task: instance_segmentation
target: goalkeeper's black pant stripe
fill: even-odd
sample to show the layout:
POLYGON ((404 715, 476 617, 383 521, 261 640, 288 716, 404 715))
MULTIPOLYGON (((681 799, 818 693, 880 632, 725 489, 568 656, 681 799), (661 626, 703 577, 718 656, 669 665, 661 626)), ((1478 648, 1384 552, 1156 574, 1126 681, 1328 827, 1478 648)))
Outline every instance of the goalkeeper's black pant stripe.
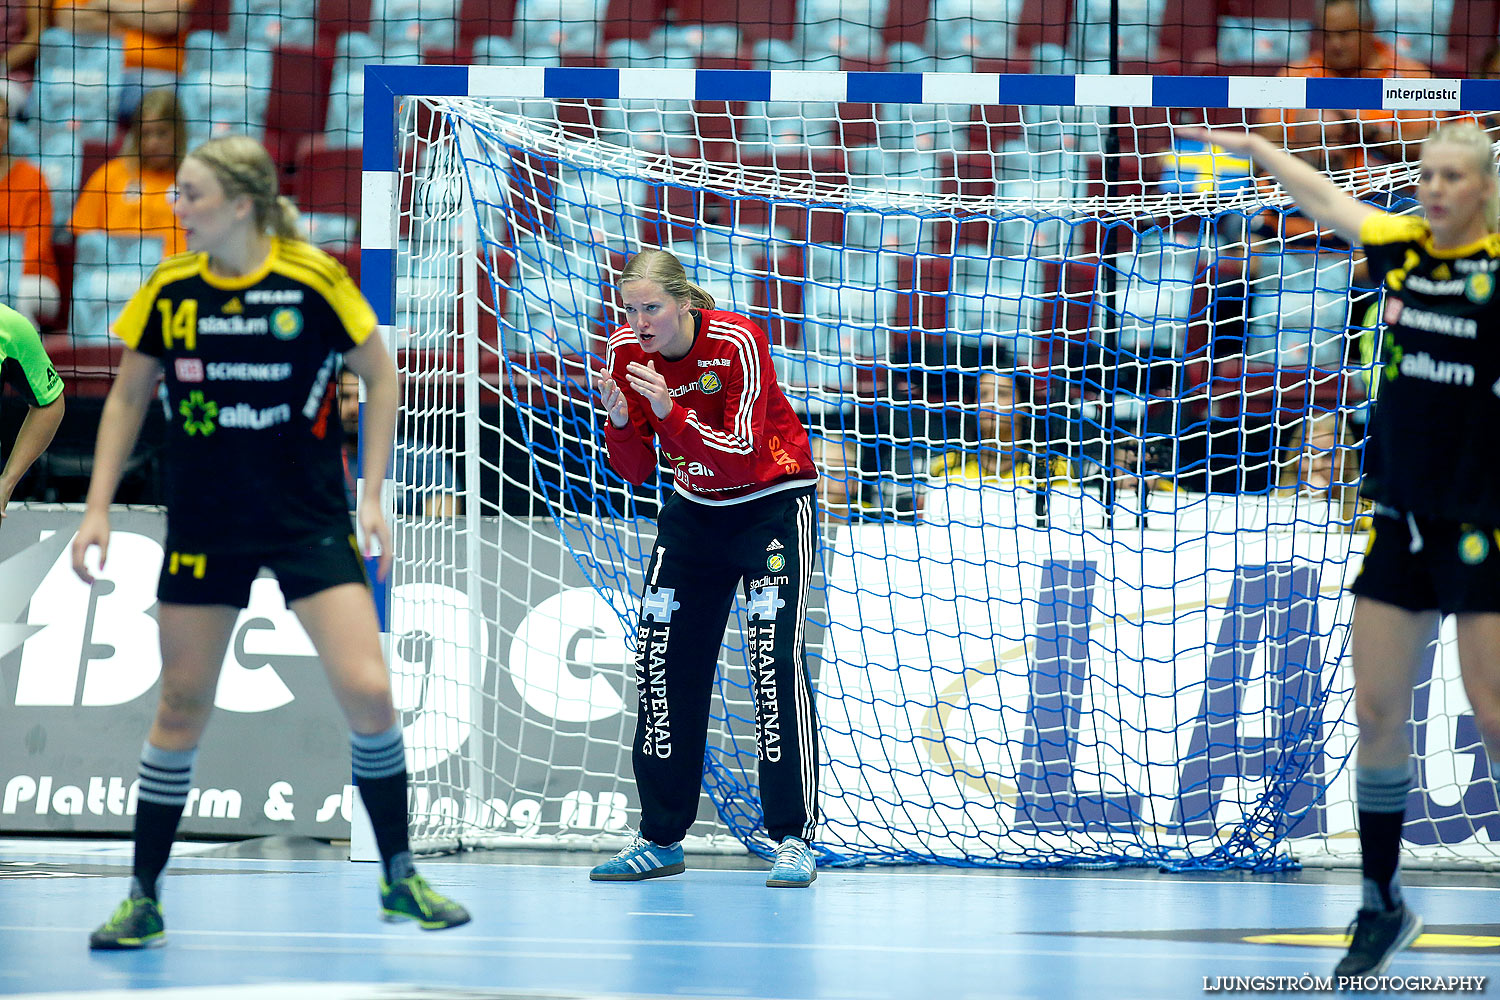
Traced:
POLYGON ((816 829, 817 762, 813 698, 805 664, 805 608, 817 547, 815 495, 811 488, 775 494, 742 504, 709 507, 674 495, 664 505, 643 595, 637 637, 638 716, 633 752, 643 836, 665 845, 683 837, 697 815, 707 731, 719 653, 736 592, 743 584, 746 601, 744 616, 751 687, 755 699, 759 782, 766 826, 773 839, 793 834, 811 839, 816 829))

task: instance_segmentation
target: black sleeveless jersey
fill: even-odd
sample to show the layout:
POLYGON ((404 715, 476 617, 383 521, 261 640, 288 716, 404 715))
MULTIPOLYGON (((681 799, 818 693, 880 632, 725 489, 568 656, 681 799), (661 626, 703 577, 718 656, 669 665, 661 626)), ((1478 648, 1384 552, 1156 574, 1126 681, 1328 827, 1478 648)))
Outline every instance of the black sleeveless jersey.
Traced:
POLYGON ((1451 250, 1433 250, 1429 225, 1423 219, 1377 214, 1363 223, 1360 233, 1372 278, 1383 281, 1385 296, 1379 387, 1366 438, 1363 495, 1398 511, 1459 522, 1500 527, 1500 451, 1493 436, 1500 427, 1500 299, 1494 295, 1500 262, 1500 234, 1451 250))
POLYGON ((339 354, 363 342, 375 328, 374 314, 340 263, 308 244, 277 239, 265 264, 253 274, 233 279, 210 273, 205 254, 178 254, 162 262, 112 327, 127 346, 159 359, 163 366, 169 418, 166 455, 169 548, 193 551, 249 551, 351 529, 344 485, 335 372, 339 354))

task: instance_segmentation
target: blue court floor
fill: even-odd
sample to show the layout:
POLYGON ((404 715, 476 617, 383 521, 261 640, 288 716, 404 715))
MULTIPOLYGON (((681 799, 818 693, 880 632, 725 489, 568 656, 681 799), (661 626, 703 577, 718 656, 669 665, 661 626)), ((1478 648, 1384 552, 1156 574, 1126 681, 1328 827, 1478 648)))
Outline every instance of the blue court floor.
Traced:
MULTIPOLYGON (((421 866, 432 882, 470 907, 476 919, 465 927, 439 933, 379 922, 373 865, 344 862, 328 846, 181 845, 162 893, 170 943, 146 952, 92 954, 86 934, 108 915, 126 891, 130 845, 119 842, 0 840, 0 995, 107 998, 142 995, 199 1000, 442 1000, 446 998, 625 998, 660 997, 865 1000, 997 998, 1164 998, 1252 992, 1231 977, 1326 977, 1342 953, 1342 934, 1359 901, 1355 872, 1165 875, 1149 871, 1032 873, 908 869, 824 870, 810 890, 767 889, 762 862, 690 857, 683 876, 634 884, 591 884, 586 869, 599 858, 580 853, 486 852, 426 860, 421 866)), ((1428 925, 1422 940, 1391 967, 1405 994, 1436 977, 1484 976, 1485 993, 1500 990, 1500 877, 1480 873, 1411 873, 1406 892, 1428 925)))

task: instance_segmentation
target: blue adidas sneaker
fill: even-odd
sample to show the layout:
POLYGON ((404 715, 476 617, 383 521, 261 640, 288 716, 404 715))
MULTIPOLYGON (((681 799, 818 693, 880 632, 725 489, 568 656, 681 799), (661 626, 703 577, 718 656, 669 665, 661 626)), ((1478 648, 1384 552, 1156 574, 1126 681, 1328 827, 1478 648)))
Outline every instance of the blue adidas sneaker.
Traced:
POLYGON ((793 836, 787 836, 776 848, 772 867, 765 884, 770 887, 808 887, 816 878, 816 862, 811 848, 805 841, 793 836))
POLYGON ((659 845, 636 834, 628 845, 610 860, 592 869, 589 878, 594 881, 636 881, 679 874, 685 870, 684 855, 680 842, 665 846, 659 845))

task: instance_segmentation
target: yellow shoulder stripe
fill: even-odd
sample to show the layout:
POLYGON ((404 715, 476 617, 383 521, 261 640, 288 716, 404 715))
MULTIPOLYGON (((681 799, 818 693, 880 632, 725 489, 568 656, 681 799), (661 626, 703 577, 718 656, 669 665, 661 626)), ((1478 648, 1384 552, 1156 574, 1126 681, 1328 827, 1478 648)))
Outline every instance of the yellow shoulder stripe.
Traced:
POLYGON ((1377 213, 1370 216, 1362 223, 1359 233, 1359 242, 1363 245, 1382 245, 1403 242, 1421 242, 1429 236, 1431 231, 1426 220, 1411 216, 1397 216, 1384 213, 1377 213))

